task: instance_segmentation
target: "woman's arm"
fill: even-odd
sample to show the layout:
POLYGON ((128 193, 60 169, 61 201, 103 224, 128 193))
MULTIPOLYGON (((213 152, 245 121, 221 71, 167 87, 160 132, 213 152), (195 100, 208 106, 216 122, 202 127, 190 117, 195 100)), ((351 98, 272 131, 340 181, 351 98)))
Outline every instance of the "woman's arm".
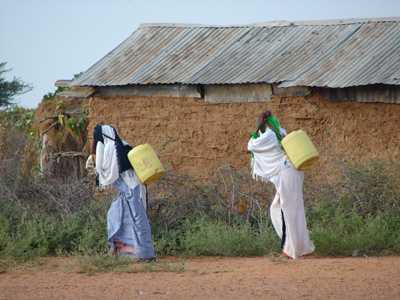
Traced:
POLYGON ((269 151, 275 146, 276 142, 275 135, 272 130, 267 129, 264 133, 262 133, 259 137, 255 139, 251 138, 248 143, 248 151, 250 151, 256 153, 260 153, 269 151))

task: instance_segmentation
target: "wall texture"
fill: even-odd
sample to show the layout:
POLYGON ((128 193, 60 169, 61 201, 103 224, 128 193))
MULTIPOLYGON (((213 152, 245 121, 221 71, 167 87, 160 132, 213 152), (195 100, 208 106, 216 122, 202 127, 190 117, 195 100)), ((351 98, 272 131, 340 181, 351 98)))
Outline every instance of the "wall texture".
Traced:
POLYGON ((280 97, 274 96, 268 102, 252 103, 212 104, 190 98, 158 97, 91 97, 89 104, 89 136, 96 123, 112 124, 117 128, 121 136, 134 145, 146 142, 152 144, 159 153, 162 161, 168 169, 187 173, 204 179, 212 175, 218 167, 229 164, 238 169, 249 167, 249 157, 246 150, 249 133, 254 129, 256 116, 263 110, 270 109, 278 116, 283 126, 289 131, 302 128, 308 132, 320 151, 321 158, 317 166, 308 173, 324 181, 335 176, 335 161, 346 159, 363 161, 376 158, 385 159, 400 159, 400 104, 341 102, 329 102, 316 93, 306 97, 280 97))

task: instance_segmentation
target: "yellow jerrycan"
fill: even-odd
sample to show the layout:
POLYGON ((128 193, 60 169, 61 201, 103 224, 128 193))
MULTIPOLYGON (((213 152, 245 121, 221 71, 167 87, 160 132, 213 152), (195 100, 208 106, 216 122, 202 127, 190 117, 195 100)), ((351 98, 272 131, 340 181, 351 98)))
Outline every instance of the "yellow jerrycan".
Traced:
POLYGON ((310 168, 315 161, 319 159, 319 154, 316 148, 306 133, 302 130, 297 130, 292 132, 286 136, 282 139, 281 143, 289 159, 295 167, 297 169, 302 171, 310 168))
POLYGON ((165 172, 165 170, 153 148, 148 144, 143 144, 137 146, 130 150, 128 154, 128 158, 134 169, 139 179, 142 183, 147 184, 157 181, 165 172))

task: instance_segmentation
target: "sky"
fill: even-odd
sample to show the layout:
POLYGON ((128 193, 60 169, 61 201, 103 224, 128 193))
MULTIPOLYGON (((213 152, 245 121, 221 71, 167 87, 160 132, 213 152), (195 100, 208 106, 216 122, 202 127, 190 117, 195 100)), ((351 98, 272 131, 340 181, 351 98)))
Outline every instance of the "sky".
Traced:
POLYGON ((280 20, 287 20, 291 21, 383 17, 400 16, 400 0, 247 0, 175 0, 171 1, 153 0, 140 1, 134 0, 0 0, 0 62, 7 62, 7 67, 13 70, 7 74, 8 80, 15 76, 32 85, 32 91, 15 98, 18 104, 27 107, 36 107, 44 94, 55 90, 54 84, 57 79, 70 79, 75 74, 84 71, 114 48, 127 37, 142 23, 196 23, 218 25, 243 24, 280 20))

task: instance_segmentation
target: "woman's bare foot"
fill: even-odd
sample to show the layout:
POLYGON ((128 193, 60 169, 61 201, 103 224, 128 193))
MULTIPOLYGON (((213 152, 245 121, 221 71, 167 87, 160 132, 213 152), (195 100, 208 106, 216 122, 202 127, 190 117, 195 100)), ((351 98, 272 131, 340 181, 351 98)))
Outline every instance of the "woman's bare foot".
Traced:
POLYGON ((286 258, 289 259, 293 259, 293 258, 289 256, 286 252, 282 251, 281 256, 286 258))

